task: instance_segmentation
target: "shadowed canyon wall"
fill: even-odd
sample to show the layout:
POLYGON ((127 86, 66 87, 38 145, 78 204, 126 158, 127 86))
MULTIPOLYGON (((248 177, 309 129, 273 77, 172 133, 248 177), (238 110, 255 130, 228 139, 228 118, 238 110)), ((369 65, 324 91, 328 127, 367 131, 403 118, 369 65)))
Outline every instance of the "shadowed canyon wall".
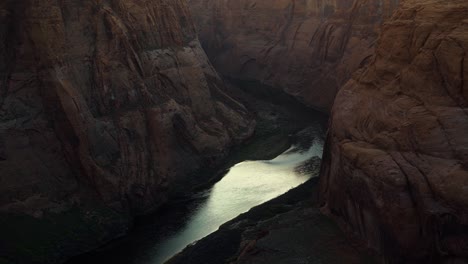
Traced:
POLYGON ((200 40, 215 68, 222 74, 233 78, 255 80, 271 86, 281 88, 310 105, 325 111, 329 111, 338 90, 351 76, 354 71, 366 64, 374 50, 374 44, 383 21, 389 17, 398 4, 399 0, 229 0, 188 0, 199 31, 200 40))
POLYGON ((211 165, 226 153, 230 146, 249 136, 253 130, 253 122, 243 106, 226 95, 223 84, 210 64, 198 41, 185 0, 114 0, 96 1, 12 0, 0 2, 0 218, 1 224, 0 257, 20 262, 36 261, 50 263, 88 248, 92 248, 124 231, 130 216, 151 212, 165 202, 174 183, 183 184, 188 174, 200 168, 211 165), (22 254, 27 259, 12 259, 22 254))
POLYGON ((466 263, 468 256, 468 85, 468 33, 468 3, 464 0, 443 1, 439 0, 404 0, 392 19, 383 26, 375 54, 369 66, 357 73, 338 93, 333 109, 321 180, 321 199, 325 209, 351 231, 366 240, 369 246, 398 261, 403 255, 408 263, 466 263))

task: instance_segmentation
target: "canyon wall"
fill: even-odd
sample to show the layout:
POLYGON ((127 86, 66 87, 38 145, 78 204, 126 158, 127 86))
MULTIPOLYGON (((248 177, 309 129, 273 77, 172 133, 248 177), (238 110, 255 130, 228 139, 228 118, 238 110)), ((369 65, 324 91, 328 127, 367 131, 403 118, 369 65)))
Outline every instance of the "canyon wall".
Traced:
POLYGON ((329 111, 338 90, 351 76, 353 72, 367 63, 374 50, 374 44, 383 21, 391 16, 392 12, 399 5, 397 0, 225 0, 188 0, 197 25, 201 42, 215 68, 223 75, 239 79, 255 80, 271 86, 283 89, 309 105, 325 111, 329 111))
POLYGON ((381 252, 392 262, 401 263, 402 258, 408 263, 468 263, 468 81, 468 2, 464 0, 404 0, 390 21, 383 26, 374 57, 369 66, 357 73, 338 93, 332 112, 330 127, 321 178, 321 199, 324 210, 341 222, 346 228, 367 241, 368 246, 381 252))
POLYGON ((66 257, 94 247, 125 231, 132 216, 151 212, 165 202, 173 189, 191 182, 188 175, 201 168, 212 165, 234 145, 252 134, 254 124, 245 107, 225 94, 225 88, 201 48, 185 0, 78 0, 66 1, 44 0, 9 0, 0 2, 0 234, 0 262, 8 260, 15 263, 36 262, 54 263, 66 257))

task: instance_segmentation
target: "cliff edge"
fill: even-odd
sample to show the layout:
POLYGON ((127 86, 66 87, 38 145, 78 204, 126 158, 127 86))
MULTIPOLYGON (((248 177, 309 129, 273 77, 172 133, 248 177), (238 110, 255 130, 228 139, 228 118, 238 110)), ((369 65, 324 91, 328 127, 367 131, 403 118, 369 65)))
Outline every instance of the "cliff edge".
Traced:
POLYGON ((63 258, 92 248, 124 232, 133 216, 153 211, 166 201, 171 191, 189 182, 188 175, 200 168, 212 165, 227 153, 227 149, 250 135, 253 130, 253 122, 244 106, 226 95, 223 83, 214 70, 200 46, 186 3, 182 0, 156 0, 152 1, 120 0, 96 1, 9 0, 0 2, 0 234, 0 258, 14 262, 61 262, 63 258))

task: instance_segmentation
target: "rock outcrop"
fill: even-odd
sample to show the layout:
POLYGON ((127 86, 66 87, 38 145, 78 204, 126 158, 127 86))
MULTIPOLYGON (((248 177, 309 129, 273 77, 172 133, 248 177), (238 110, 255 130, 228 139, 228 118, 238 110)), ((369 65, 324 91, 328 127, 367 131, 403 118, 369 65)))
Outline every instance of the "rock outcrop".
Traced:
POLYGON ((14 263, 31 261, 52 263, 87 248, 91 248, 125 230, 131 216, 150 212, 165 202, 171 190, 187 182, 189 174, 202 167, 210 166, 226 153, 227 149, 250 135, 253 130, 253 123, 244 107, 225 93, 223 83, 214 71, 200 46, 185 0, 107 0, 99 1, 7 0, 0 3, 0 231, 0 260, 9 259, 14 263))
POLYGON ((222 74, 233 78, 255 80, 274 87, 281 88, 310 105, 325 111, 330 109, 338 89, 348 81, 354 71, 366 64, 373 53, 381 23, 390 16, 398 4, 399 0, 305 0, 301 1, 291 0, 188 0, 198 28, 201 42, 216 69, 222 74))
POLYGON ((339 92, 333 108, 321 180, 321 197, 323 208, 350 230, 368 242, 368 246, 381 252, 388 260, 398 262, 403 259, 409 263, 466 263, 468 259, 468 84, 468 2, 464 0, 405 0, 390 20, 383 26, 376 53, 369 66, 357 73, 339 92))

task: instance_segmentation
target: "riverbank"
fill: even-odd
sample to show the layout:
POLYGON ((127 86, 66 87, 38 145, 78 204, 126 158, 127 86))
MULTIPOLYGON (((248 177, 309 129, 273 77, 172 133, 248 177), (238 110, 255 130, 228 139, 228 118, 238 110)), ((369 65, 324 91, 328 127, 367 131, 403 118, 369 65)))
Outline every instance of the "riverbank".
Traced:
POLYGON ((313 124, 318 124, 321 130, 320 132, 324 138, 326 133, 328 116, 304 105, 291 96, 279 89, 251 81, 242 81, 230 79, 226 79, 225 84, 227 88, 226 92, 237 101, 241 102, 249 111, 253 115, 256 122, 255 133, 241 144, 236 146, 232 146, 225 158, 216 163, 216 166, 207 166, 187 176, 183 183, 176 183, 173 189, 171 200, 174 202, 167 205, 169 206, 191 198, 192 194, 211 187, 224 176, 230 167, 240 162, 248 160, 268 160, 276 157, 288 149, 295 141, 306 137, 296 137, 297 133, 313 124))
POLYGON ((189 176, 192 183, 177 188, 177 192, 173 193, 172 201, 153 214, 137 218, 133 228, 127 235, 115 240, 109 244, 94 251, 75 258, 68 263, 100 263, 104 262, 123 263, 132 263, 136 257, 151 253, 161 237, 165 237, 169 233, 179 229, 185 223, 185 219, 190 213, 194 206, 203 202, 206 197, 202 195, 205 190, 209 190, 214 184, 223 178, 229 168, 238 163, 247 160, 269 160, 284 152, 293 144, 298 145, 304 149, 311 147, 303 142, 312 143, 314 136, 323 140, 326 120, 325 116, 305 107, 281 93, 266 95, 261 93, 268 91, 268 87, 258 87, 254 86, 244 87, 247 91, 229 83, 229 90, 237 96, 256 117, 257 127, 254 135, 241 145, 233 147, 226 159, 222 160, 219 166, 208 167, 189 176), (316 127, 314 133, 303 129, 312 125, 316 127))
POLYGON ((316 158, 307 163, 314 177, 298 187, 268 202, 256 207, 221 226, 219 230, 191 245, 166 263, 171 264, 220 264, 224 263, 239 264, 264 264, 304 263, 313 264, 317 263, 338 264, 345 263, 350 264, 377 263, 376 259, 368 252, 360 251, 358 245, 352 243, 334 222, 320 212, 318 204, 318 173, 321 160, 316 158))

